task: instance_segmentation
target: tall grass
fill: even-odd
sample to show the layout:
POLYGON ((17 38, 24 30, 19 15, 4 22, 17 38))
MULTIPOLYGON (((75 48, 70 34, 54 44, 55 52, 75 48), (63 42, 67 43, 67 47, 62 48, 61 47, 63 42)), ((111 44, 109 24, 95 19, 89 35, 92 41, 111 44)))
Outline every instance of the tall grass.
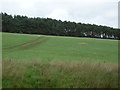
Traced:
POLYGON ((75 61, 67 61, 53 60, 49 62, 39 61, 38 60, 26 61, 8 60, 3 60, 3 82, 3 88, 117 88, 118 86, 118 66, 117 64, 109 63, 93 62, 75 61))

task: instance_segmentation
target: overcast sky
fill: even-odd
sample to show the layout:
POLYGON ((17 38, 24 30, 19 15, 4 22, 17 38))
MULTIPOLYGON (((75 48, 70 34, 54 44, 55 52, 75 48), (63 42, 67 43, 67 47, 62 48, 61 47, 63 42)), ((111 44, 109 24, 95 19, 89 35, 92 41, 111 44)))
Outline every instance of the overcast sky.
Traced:
POLYGON ((19 15, 25 15, 31 17, 42 17, 46 18, 47 17, 55 19, 62 20, 72 21, 86 23, 102 25, 104 25, 116 28, 118 27, 118 1, 120 0, 0 0, 0 11, 2 12, 6 12, 6 13, 14 15, 14 14, 19 15))

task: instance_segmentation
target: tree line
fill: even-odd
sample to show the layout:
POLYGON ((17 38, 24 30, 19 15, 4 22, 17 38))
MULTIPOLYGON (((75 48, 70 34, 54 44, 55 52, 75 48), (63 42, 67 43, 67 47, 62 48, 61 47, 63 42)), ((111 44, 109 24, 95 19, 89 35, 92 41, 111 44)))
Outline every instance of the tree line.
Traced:
POLYGON ((35 34, 49 35, 64 36, 82 37, 84 37, 98 38, 111 39, 118 39, 116 40, 120 39, 120 29, 104 26, 92 24, 77 23, 68 21, 64 21, 48 18, 42 18, 36 17, 38 18, 32 18, 25 16, 16 15, 12 16, 13 15, 9 15, 6 13, 0 13, 1 16, 2 14, 2 32, 18 33, 35 34))

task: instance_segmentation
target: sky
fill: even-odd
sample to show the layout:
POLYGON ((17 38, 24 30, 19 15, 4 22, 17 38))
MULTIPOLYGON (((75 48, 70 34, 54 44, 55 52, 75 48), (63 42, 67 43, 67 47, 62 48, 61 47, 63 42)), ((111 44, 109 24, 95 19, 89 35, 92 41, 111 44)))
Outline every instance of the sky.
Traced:
POLYGON ((12 15, 25 15, 29 17, 32 17, 51 18, 64 21, 71 21, 85 23, 93 24, 102 25, 108 26, 116 28, 118 27, 118 1, 120 0, 0 0, 0 10, 1 12, 5 12, 12 15))

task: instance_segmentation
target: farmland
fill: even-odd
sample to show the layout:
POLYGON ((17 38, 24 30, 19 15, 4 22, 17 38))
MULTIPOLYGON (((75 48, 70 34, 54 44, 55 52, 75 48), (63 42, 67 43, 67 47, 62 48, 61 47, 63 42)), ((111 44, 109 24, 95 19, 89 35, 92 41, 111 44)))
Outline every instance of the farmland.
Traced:
POLYGON ((72 37, 41 35, 20 34, 6 33, 2 33, 2 38, 3 38, 2 42, 3 64, 3 87, 24 87, 33 88, 31 87, 38 88, 60 88, 64 87, 73 88, 107 88, 118 87, 118 40, 103 39, 87 38, 72 37))

